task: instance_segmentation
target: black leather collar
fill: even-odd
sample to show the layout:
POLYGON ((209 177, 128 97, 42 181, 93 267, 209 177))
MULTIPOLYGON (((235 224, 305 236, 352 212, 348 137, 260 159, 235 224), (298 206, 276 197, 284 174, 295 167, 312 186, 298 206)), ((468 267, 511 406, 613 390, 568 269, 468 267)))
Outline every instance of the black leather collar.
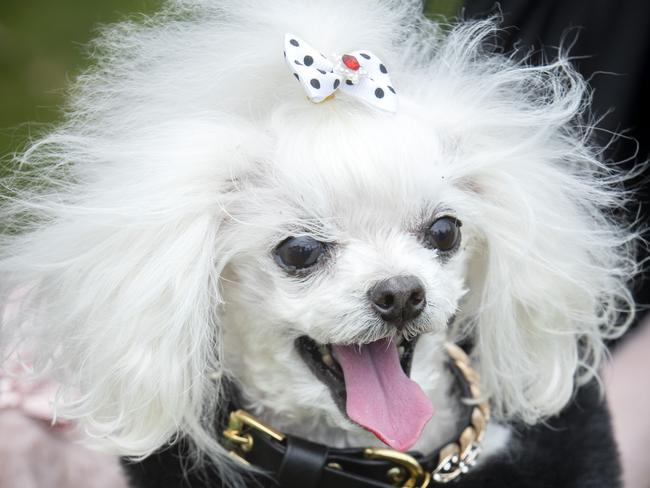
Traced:
POLYGON ((269 473, 268 483, 263 486, 289 488, 387 488, 393 486, 423 487, 454 480, 472 467, 480 450, 480 445, 489 416, 489 406, 485 403, 476 403, 480 397, 477 375, 471 367, 465 353, 455 345, 446 345, 450 357, 447 366, 454 379, 452 395, 459 399, 460 414, 458 433, 438 450, 426 455, 415 451, 404 454, 388 449, 333 448, 298 437, 277 432, 241 410, 231 413, 229 426, 224 432, 226 446, 230 449, 231 455, 241 462, 269 473), (467 402, 462 399, 473 399, 477 401, 467 402))

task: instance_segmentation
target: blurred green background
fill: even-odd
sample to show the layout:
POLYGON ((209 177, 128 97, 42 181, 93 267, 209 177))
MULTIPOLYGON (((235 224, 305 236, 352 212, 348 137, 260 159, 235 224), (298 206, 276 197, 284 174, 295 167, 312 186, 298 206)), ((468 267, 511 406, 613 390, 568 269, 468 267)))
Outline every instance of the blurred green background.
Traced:
POLYGON ((65 87, 86 65, 85 46, 94 36, 98 25, 122 19, 137 12, 151 12, 161 2, 154 0, 0 0, 0 157, 17 150, 24 145, 27 137, 45 130, 44 124, 54 122, 60 117, 60 106, 63 100, 65 87))
MULTIPOLYGON (((0 0, 0 162, 0 174, 6 163, 6 156, 20 149, 28 139, 46 130, 48 125, 57 121, 61 115, 60 107, 64 99, 66 85, 87 65, 85 46, 94 36, 98 25, 109 23, 142 13, 152 13, 162 4, 162 0, 0 0)), ((453 17, 458 12, 460 0, 429 0, 426 5, 427 14, 453 17)))

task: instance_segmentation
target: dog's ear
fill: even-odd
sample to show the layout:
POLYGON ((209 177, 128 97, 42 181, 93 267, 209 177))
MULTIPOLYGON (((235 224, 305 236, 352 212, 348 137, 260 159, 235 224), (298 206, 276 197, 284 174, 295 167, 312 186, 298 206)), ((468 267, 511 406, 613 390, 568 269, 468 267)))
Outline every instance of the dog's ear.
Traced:
POLYGON ((463 231, 468 259, 468 293, 458 310, 455 333, 471 335, 485 393, 490 396, 496 413, 503 418, 518 418, 531 423, 558 412, 571 398, 576 385, 593 378, 605 353, 606 338, 621 334, 632 319, 634 308, 628 284, 636 271, 634 251, 636 236, 625 211, 628 195, 621 188, 630 175, 603 161, 603 149, 595 145, 589 111, 590 91, 584 79, 577 73, 562 48, 557 59, 543 66, 513 57, 494 55, 490 47, 495 25, 490 21, 461 24, 450 33, 437 55, 435 79, 455 76, 453 86, 460 87, 452 94, 440 89, 444 82, 435 84, 431 95, 447 121, 455 121, 450 127, 450 151, 456 151, 449 169, 454 185, 463 191, 463 231))
POLYGON ((202 429, 209 424, 218 402, 221 369, 219 359, 219 276, 231 253, 226 226, 228 205, 238 194, 234 180, 246 171, 260 137, 247 137, 252 131, 231 119, 226 126, 213 120, 166 122, 137 133, 121 134, 113 141, 87 135, 56 133, 30 150, 24 157, 41 183, 39 192, 17 188, 13 197, 2 209, 2 219, 15 221, 26 231, 5 236, 0 245, 0 271, 4 300, 20 287, 18 313, 2 325, 4 344, 17 339, 28 340, 40 366, 50 366, 65 387, 61 414, 79 419, 90 434, 109 441, 118 453, 141 457, 161 446, 177 432, 190 433, 195 441, 212 442, 202 429), (66 165, 60 178, 52 179, 53 162, 66 165))
POLYGON ((617 190, 616 175, 602 167, 592 152, 577 139, 568 138, 564 141, 547 140, 546 145, 538 145, 525 156, 506 150, 496 162, 474 176, 467 192, 476 205, 476 239, 470 244, 469 287, 464 320, 475 340, 475 356, 480 365, 483 385, 499 416, 520 418, 531 423, 558 412, 571 398, 576 385, 593 377, 605 352, 604 340, 623 332, 632 318, 633 304, 627 284, 635 271, 632 245, 634 234, 625 224, 613 218, 611 209, 620 204, 621 193, 617 190), (555 146, 552 153, 546 149, 555 146))

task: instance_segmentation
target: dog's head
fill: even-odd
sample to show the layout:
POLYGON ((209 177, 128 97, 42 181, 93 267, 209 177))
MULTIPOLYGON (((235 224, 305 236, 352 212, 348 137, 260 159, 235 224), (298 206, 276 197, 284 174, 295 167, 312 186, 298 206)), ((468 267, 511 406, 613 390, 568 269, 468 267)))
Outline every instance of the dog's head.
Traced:
MULTIPOLYGON (((411 352, 421 334, 437 334, 441 340, 458 311, 467 286, 466 266, 473 249, 481 248, 478 225, 470 215, 480 212, 477 195, 456 174, 446 159, 451 156, 433 126, 407 107, 398 116, 377 115, 342 98, 316 108, 301 101, 281 115, 267 141, 270 158, 255 162, 233 182, 234 190, 221 229, 232 257, 225 264, 220 283, 223 301, 219 319, 223 329, 224 360, 246 396, 261 410, 312 423, 316 420, 347 428, 346 411, 351 414, 352 388, 360 395, 375 395, 373 402, 391 402, 397 418, 408 418, 406 407, 413 409, 413 429, 421 428, 423 401, 400 370, 410 368, 411 352), (346 351, 357 357, 341 372, 346 351)), ((358 421, 381 432, 380 420, 359 414, 358 421)), ((403 436, 418 436, 402 425, 403 436)))
MULTIPOLYGON (((443 36, 419 14, 418 3, 332 2, 221 2, 179 3, 148 27, 124 25, 106 33, 105 63, 82 79, 75 96, 74 118, 24 153, 22 162, 32 166, 40 184, 35 192, 16 189, 1 214, 27 227, 2 239, 0 262, 5 296, 18 286, 28 286, 19 319, 31 326, 3 325, 6 335, 14 330, 38 344, 43 358, 77 394, 65 410, 125 454, 146 455, 180 431, 209 451, 220 453, 211 422, 221 402, 220 378, 232 377, 253 409, 296 421, 314 417, 336 428, 353 429, 341 399, 366 382, 384 384, 364 390, 390 404, 388 389, 410 398, 424 417, 426 405, 400 371, 409 367, 410 351, 421 336, 433 337, 436 344, 459 334, 471 335, 485 393, 500 416, 534 422, 561 409, 571 397, 577 379, 591 375, 603 352, 603 338, 624 326, 618 316, 629 304, 630 232, 608 215, 619 202, 618 177, 602 166, 581 122, 586 87, 564 59, 539 69, 481 51, 494 26, 488 22, 462 25, 443 36), (382 56, 400 96, 397 114, 384 113, 341 95, 317 105, 308 101, 283 60, 282 39, 285 31, 297 32, 324 51, 340 53, 363 47, 382 56)), ((434 358, 440 351, 417 346, 414 353, 434 358)), ((400 439, 393 444, 401 448, 414 439, 400 439)))

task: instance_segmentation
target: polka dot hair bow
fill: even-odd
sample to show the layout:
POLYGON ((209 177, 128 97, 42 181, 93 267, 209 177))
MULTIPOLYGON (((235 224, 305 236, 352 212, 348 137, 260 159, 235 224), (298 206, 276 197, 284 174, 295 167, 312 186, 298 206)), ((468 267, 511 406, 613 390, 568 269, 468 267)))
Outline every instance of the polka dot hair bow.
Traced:
POLYGON ((306 92, 309 99, 315 103, 319 103, 334 95, 337 91, 341 91, 370 105, 389 112, 396 112, 398 103, 396 93, 391 83, 387 68, 378 57, 368 51, 362 50, 328 58, 301 39, 291 34, 285 34, 285 57, 289 67, 306 92))

